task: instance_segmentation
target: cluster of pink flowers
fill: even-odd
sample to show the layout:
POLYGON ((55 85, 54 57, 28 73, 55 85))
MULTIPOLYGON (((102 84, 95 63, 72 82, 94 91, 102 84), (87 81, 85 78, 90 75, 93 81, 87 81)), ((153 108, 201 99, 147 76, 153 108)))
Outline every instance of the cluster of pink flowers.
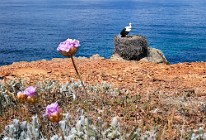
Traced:
POLYGON ((17 98, 22 102, 27 101, 29 103, 35 103, 36 101, 36 95, 35 97, 36 92, 36 88, 32 86, 31 86, 27 88, 22 92, 23 91, 21 91, 17 93, 17 98))
POLYGON ((21 91, 17 93, 17 97, 20 93, 21 95, 22 93, 26 95, 27 96, 31 96, 35 95, 36 91, 36 88, 32 86, 31 86, 27 88, 22 92, 21 91))
POLYGON ((71 49, 75 47, 76 48, 80 46, 80 45, 79 41, 74 39, 69 39, 69 38, 65 41, 60 43, 58 47, 57 48, 58 51, 62 51, 69 52, 70 50, 71 49))
MULTIPOLYGON (((27 88, 22 92, 23 91, 21 91, 17 93, 17 98, 20 102, 24 103, 25 101, 30 104, 35 104, 37 102, 36 89, 35 87, 31 86, 27 88)), ((56 102, 54 103, 53 103, 47 106, 46 109, 44 116, 47 116, 48 120, 52 122, 59 122, 62 118, 63 116, 61 111, 57 102, 56 102)))

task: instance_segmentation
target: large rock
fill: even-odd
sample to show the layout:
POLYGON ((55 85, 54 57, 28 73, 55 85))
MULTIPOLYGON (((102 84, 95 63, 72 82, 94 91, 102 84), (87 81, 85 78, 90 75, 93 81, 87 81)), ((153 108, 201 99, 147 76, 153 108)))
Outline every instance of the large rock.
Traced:
POLYGON ((114 42, 115 48, 114 53, 118 54, 120 56, 124 59, 129 60, 139 60, 147 56, 148 46, 147 39, 142 36, 133 36, 125 37, 115 36, 114 38, 114 42))
POLYGON ((149 62, 158 63, 162 63, 169 64, 169 63, 162 52, 162 51, 159 50, 155 48, 148 47, 148 56, 146 58, 149 62))
POLYGON ((122 60, 120 59, 128 60, 136 60, 147 61, 155 63, 162 63, 169 64, 163 53, 159 50, 154 48, 148 47, 148 43, 145 37, 137 35, 136 36, 124 37, 115 36, 114 39, 114 44, 115 46, 114 53, 111 58, 112 59, 122 60))

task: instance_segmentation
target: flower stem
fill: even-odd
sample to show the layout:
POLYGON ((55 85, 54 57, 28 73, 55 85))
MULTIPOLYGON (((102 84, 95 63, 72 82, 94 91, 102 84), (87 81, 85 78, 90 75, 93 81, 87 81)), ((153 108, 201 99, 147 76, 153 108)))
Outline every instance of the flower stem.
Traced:
POLYGON ((26 106, 25 105, 21 105, 23 106, 23 110, 24 114, 26 117, 27 122, 29 122, 28 110, 26 106))
POLYGON ((35 110, 37 115, 38 120, 42 127, 43 133, 45 133, 47 140, 49 140, 49 138, 46 132, 46 129, 44 124, 40 116, 36 105, 34 105, 35 110))
POLYGON ((59 128, 59 132, 62 138, 62 140, 66 140, 64 138, 64 136, 63 132, 60 126, 58 124, 59 128))
POLYGON ((73 65, 78 76, 78 78, 79 78, 84 90, 84 91, 86 95, 87 100, 88 99, 88 95, 85 87, 83 83, 79 73, 77 69, 76 64, 75 64, 73 56, 71 56, 72 62, 73 65))

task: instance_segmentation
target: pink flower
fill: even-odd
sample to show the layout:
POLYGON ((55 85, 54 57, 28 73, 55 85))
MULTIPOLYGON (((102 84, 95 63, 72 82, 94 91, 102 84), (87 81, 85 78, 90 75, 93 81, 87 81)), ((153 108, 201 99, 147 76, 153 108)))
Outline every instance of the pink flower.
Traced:
POLYGON ((36 88, 32 86, 29 87, 24 90, 24 94, 28 96, 32 96, 35 95, 36 91, 36 88))
POLYGON ((48 120, 52 122, 56 122, 56 123, 60 121, 60 119, 61 121, 63 117, 62 112, 59 108, 58 103, 56 102, 54 103, 53 103, 49 105, 46 107, 46 111, 44 115, 45 116, 47 116, 48 120))
POLYGON ((46 116, 50 116, 55 113, 59 113, 60 109, 59 111, 59 106, 57 102, 53 103, 49 105, 46 107, 46 111, 44 115, 46 116))
POLYGON ((69 52, 70 50, 70 49, 74 48, 78 48, 80 45, 79 41, 74 39, 69 39, 69 38, 65 41, 60 43, 58 47, 57 46, 57 51, 62 51, 69 52))

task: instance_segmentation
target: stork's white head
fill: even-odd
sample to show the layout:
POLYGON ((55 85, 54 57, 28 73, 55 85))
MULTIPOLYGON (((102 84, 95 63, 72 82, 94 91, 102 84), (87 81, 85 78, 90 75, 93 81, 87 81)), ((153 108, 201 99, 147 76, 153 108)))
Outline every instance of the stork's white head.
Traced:
POLYGON ((129 26, 132 27, 132 23, 130 21, 129 26))

